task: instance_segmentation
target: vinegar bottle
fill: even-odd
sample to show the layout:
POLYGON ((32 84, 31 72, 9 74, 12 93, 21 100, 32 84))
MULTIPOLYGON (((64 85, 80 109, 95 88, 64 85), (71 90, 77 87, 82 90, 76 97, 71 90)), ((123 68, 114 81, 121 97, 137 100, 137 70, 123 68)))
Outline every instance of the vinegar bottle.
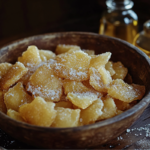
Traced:
POLYGON ((144 52, 150 57, 150 20, 149 20, 145 22, 143 26, 143 31, 142 31, 138 34, 137 35, 134 40, 133 42, 133 46, 134 45, 144 52))
POLYGON ((100 34, 104 34, 109 36, 116 37, 122 39, 131 43, 133 43, 133 40, 136 35, 138 31, 138 17, 134 11, 133 12, 132 8, 134 4, 132 0, 106 0, 107 10, 103 15, 100 21, 99 35, 100 34))

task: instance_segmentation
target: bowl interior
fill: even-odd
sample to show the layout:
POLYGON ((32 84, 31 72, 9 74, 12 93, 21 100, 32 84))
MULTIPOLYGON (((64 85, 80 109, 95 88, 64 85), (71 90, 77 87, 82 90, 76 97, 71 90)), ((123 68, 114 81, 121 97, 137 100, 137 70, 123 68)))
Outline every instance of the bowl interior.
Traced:
MULTIPOLYGON (((139 117, 150 101, 150 97, 149 93, 150 89, 150 62, 148 56, 142 52, 137 48, 126 42, 121 40, 109 37, 91 33, 71 32, 66 33, 55 33, 35 36, 19 40, 5 46, 0 49, 0 62, 9 62, 13 63, 16 62, 18 57, 21 56, 22 52, 26 50, 29 45, 36 45, 40 49, 50 50, 55 51, 56 46, 59 44, 64 44, 79 45, 83 49, 90 49, 95 50, 96 54, 107 52, 112 52, 111 60, 115 62, 120 61, 127 67, 129 72, 132 77, 134 83, 142 85, 145 85, 146 89, 146 93, 143 99, 134 107, 120 115, 110 119, 90 125, 81 127, 61 129, 53 129, 35 126, 17 122, 11 119, 5 115, 0 112, 0 117, 2 121, 0 123, 0 127, 5 131, 16 138, 26 142, 30 144, 34 145, 39 143, 38 138, 30 142, 29 138, 31 138, 34 134, 38 133, 42 135, 42 137, 49 137, 50 132, 60 137, 60 133, 65 135, 72 136, 70 140, 74 141, 76 145, 79 137, 75 135, 76 133, 80 134, 83 130, 85 135, 86 131, 91 130, 91 134, 88 134, 88 137, 93 137, 96 129, 98 133, 98 130, 102 134, 103 127, 109 125, 113 124, 111 128, 115 128, 115 123, 120 121, 120 126, 118 125, 119 130, 114 134, 118 135, 124 131, 128 127, 139 117), (13 131, 17 131, 17 127, 21 132, 16 134, 18 135, 13 135, 13 131), (130 116, 129 123, 126 123, 126 119, 130 116), (24 138, 20 138, 22 133, 26 136, 24 138), (125 128, 120 129, 122 126, 123 123, 125 128), (8 127, 8 123, 12 125, 11 127, 8 127), (74 137, 71 133, 74 133, 74 137)), ((109 138, 110 135, 115 133, 111 133, 106 135, 103 141, 101 137, 101 144, 113 138, 112 136, 109 138)), ((45 148, 57 147, 55 144, 51 145, 50 141, 46 140, 45 144, 45 148)), ((97 140, 92 144, 96 145, 97 140)), ((52 136, 57 142, 56 137, 52 136)), ((62 148, 65 142, 60 146, 62 148)), ((111 132, 107 131, 104 127, 105 132, 111 132)), ((63 137, 59 138, 64 141, 63 137)), ((82 147, 81 145, 76 147, 82 147)), ((85 144, 81 143, 83 146, 85 144)), ((41 146, 43 144, 38 144, 41 146)))

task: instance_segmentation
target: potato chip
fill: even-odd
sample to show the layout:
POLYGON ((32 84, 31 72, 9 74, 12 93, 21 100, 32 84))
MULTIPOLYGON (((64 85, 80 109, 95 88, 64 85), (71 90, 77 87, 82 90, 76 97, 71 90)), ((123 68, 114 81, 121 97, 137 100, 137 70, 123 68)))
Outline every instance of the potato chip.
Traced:
POLYGON ((78 81, 74 81, 66 79, 63 81, 64 93, 67 94, 70 92, 82 92, 80 93, 85 92, 91 90, 89 89, 85 86, 84 86, 82 82, 78 81))
POLYGON ((27 67, 29 69, 34 67, 40 64, 41 62, 41 60, 38 48, 35 46, 29 46, 27 50, 24 52, 23 53, 21 57, 18 57, 18 61, 24 64, 26 68, 27 67))
POLYGON ((117 63, 113 63, 113 69, 115 70, 115 74, 111 77, 114 79, 120 79, 124 80, 124 79, 126 76, 128 72, 128 69, 125 67, 124 66, 121 62, 115 62, 117 63))
POLYGON ((60 78, 55 75, 52 68, 51 69, 51 64, 44 64, 44 65, 38 68, 35 72, 30 78, 26 88, 27 91, 31 92, 34 97, 39 96, 43 98, 47 101, 59 101, 62 94, 62 82, 60 78))
POLYGON ((2 79, 2 78, 8 71, 12 66, 12 64, 8 63, 0 63, 0 79, 2 79))
POLYGON ((103 81, 104 85, 109 85, 111 83, 112 79, 109 71, 106 70, 104 66, 102 66, 98 68, 98 72, 100 73, 102 81, 103 81))
POLYGON ((54 109, 55 105, 55 103, 51 102, 45 102, 45 100, 44 99, 40 97, 36 97, 31 103, 27 104, 21 106, 19 110, 21 117, 27 122, 34 125, 49 127, 51 125, 54 120, 56 116, 56 110, 54 109))
POLYGON ((93 102, 94 103, 87 108, 82 110, 81 109, 80 123, 81 121, 83 125, 92 124, 90 123, 95 123, 96 120, 101 116, 103 112, 102 113, 103 103, 101 99, 97 99, 97 100, 93 102))
POLYGON ((70 101, 76 106, 82 109, 84 109, 91 105, 94 101, 96 101, 98 97, 97 94, 95 94, 91 92, 77 93, 78 92, 74 93, 69 93, 68 92, 67 97, 69 100, 70 101))
POLYGON ((95 51, 93 50, 88 50, 82 49, 82 51, 83 51, 89 55, 92 56, 90 55, 95 55, 95 51))
POLYGON ((5 75, 1 80, 1 81, 0 85, 2 89, 7 89, 11 86, 15 84, 21 77, 27 73, 28 69, 26 68, 25 67, 22 63, 18 62, 16 62, 8 71, 5 75))
POLYGON ((42 61, 45 62, 49 60, 50 59, 55 59, 56 55, 56 54, 49 50, 39 50, 39 54, 42 61))
POLYGON ((96 57, 91 58, 91 59, 90 63, 89 68, 93 67, 97 69, 101 66, 105 65, 107 63, 111 56, 111 53, 110 52, 106 52, 106 53, 101 54, 94 56, 96 57))
POLYGON ((70 53, 64 53, 66 54, 62 55, 56 57, 57 63, 56 62, 53 66, 54 71, 59 77, 71 80, 82 81, 89 79, 89 77, 88 70, 91 57, 87 54, 82 51, 78 50, 70 53))
POLYGON ((55 119, 53 123, 52 122, 52 127, 74 127, 78 126, 79 119, 80 115, 80 109, 75 109, 75 110, 67 108, 57 107, 56 110, 57 110, 57 114, 55 119))
POLYGON ((113 62, 112 61, 108 61, 105 66, 106 70, 108 70, 109 71, 111 76, 113 76, 115 74, 115 70, 113 68, 113 62))
POLYGON ((110 118, 115 116, 116 114, 117 108, 113 99, 114 98, 112 98, 108 96, 106 96, 103 101, 104 105, 102 109, 102 113, 103 111, 102 115, 99 116, 98 120, 101 120, 110 118))
POLYGON ((126 83, 123 80, 119 79, 115 79, 117 80, 113 80, 111 83, 109 88, 108 89, 108 94, 113 97, 113 98, 118 99, 122 101, 130 103, 131 102, 135 100, 139 100, 144 96, 145 92, 145 86, 138 85, 136 84, 132 84, 130 85, 126 83))
POLYGON ((18 82, 15 86, 9 89, 4 95, 4 101, 6 105, 7 109, 11 109, 17 111, 18 111, 20 106, 26 103, 30 103, 32 101, 32 97, 26 92, 21 82, 18 82))
POLYGON ((62 44, 58 44, 55 51, 56 54, 60 54, 68 52, 70 49, 76 50, 80 50, 80 47, 75 45, 68 45, 62 44))
POLYGON ((107 92, 107 88, 104 84, 101 76, 99 72, 97 72, 99 71, 94 68, 92 66, 90 69, 89 67, 90 81, 89 82, 92 87, 96 90, 100 92, 107 92))
POLYGON ((10 109, 9 110, 8 108, 7 115, 13 119, 18 121, 25 122, 23 118, 21 117, 20 113, 14 110, 10 109))

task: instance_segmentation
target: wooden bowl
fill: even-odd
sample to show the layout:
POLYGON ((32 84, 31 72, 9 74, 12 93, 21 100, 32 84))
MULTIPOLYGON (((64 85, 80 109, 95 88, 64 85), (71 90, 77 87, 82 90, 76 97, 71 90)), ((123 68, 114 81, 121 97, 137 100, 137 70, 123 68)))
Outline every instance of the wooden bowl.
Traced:
POLYGON ((112 139, 118 136, 122 133, 137 120, 148 105, 150 101, 150 61, 147 55, 132 45, 124 41, 117 39, 113 38, 92 33, 72 32, 67 32, 65 33, 55 33, 35 36, 19 40, 5 46, 0 49, 0 62, 9 62, 14 63, 17 59, 17 57, 21 56, 22 52, 26 50, 29 45, 36 45, 40 49, 44 49, 55 50, 57 44, 75 44, 81 46, 82 49, 91 49, 95 50, 97 54, 109 51, 112 55, 111 60, 114 61, 120 61, 128 68, 129 72, 133 78, 133 83, 145 85, 146 89, 146 92, 143 98, 140 102, 130 109, 119 115, 112 118, 89 125, 79 127, 67 128, 56 128, 40 127, 16 121, 10 118, 6 115, 0 112, 0 128, 13 137, 23 142, 39 148, 87 148, 97 146, 103 144, 112 139))

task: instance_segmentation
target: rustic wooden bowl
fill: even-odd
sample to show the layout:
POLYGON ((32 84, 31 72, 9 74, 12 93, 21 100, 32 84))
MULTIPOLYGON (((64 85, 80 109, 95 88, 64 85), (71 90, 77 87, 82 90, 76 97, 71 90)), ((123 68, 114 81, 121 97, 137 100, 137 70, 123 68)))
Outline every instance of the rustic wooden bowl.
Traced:
POLYGON ((126 42, 121 40, 100 35, 91 33, 73 32, 69 32, 67 33, 57 33, 41 35, 31 37, 20 40, 12 43, 5 46, 0 49, 0 62, 9 62, 14 63, 17 59, 18 56, 21 56, 22 52, 26 50, 29 45, 36 45, 40 49, 44 49, 55 50, 57 44, 75 44, 81 46, 82 49, 91 49, 95 50, 97 54, 109 51, 112 53, 111 61, 121 61, 128 69, 133 78, 133 82, 138 84, 145 85, 146 89, 146 93, 142 100, 132 108, 117 116, 97 123, 80 127, 68 128, 54 128, 40 127, 16 121, 10 118, 6 115, 0 112, 0 128, 13 137, 21 141, 39 148, 85 148, 97 146, 106 142, 118 136, 122 133, 137 120, 144 110, 148 105, 150 101, 150 61, 147 55, 142 52, 137 48, 126 42))

